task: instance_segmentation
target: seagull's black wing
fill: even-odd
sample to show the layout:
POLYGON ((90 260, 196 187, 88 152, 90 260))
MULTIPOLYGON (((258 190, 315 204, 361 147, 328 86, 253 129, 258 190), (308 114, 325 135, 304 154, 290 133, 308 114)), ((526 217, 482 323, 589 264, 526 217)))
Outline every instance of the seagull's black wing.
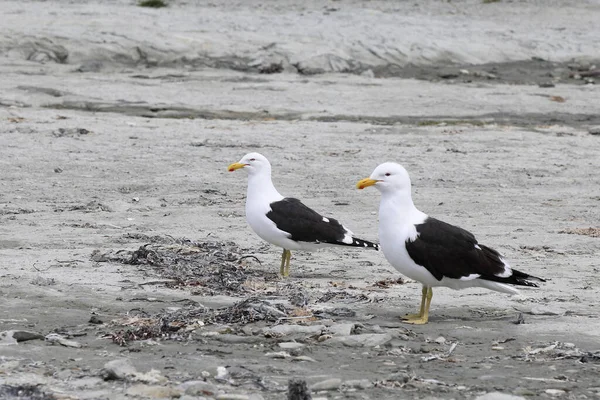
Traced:
POLYGON ((300 200, 293 198, 285 198, 281 200, 270 204, 271 210, 267 213, 267 217, 282 231, 289 233, 291 240, 302 242, 321 243, 366 247, 372 247, 378 249, 378 245, 373 243, 352 237, 347 229, 335 219, 321 216, 320 214, 306 206, 300 200))
POLYGON ((473 234, 459 227, 429 217, 421 224, 415 226, 418 233, 417 238, 413 241, 408 240, 405 245, 409 255, 415 263, 426 268, 436 279, 440 280, 444 277, 456 279, 466 278, 475 273, 481 279, 517 285, 532 286, 538 286, 534 283, 527 281, 527 279, 534 279, 543 280, 518 271, 508 269, 502 260, 500 254, 495 250, 483 245, 479 244, 473 234))

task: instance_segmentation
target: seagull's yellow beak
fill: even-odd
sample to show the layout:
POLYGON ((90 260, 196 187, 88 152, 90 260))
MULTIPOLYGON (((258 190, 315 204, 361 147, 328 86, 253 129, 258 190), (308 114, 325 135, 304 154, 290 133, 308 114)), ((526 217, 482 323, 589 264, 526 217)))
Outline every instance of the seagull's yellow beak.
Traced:
POLYGON ((237 163, 233 163, 228 166, 228 171, 231 172, 232 172, 239 169, 243 168, 248 164, 242 164, 244 163, 235 162, 237 163))
POLYGON ((367 187, 375 185, 378 181, 378 180, 373 179, 369 178, 365 178, 356 183, 356 187, 359 189, 363 189, 367 187))

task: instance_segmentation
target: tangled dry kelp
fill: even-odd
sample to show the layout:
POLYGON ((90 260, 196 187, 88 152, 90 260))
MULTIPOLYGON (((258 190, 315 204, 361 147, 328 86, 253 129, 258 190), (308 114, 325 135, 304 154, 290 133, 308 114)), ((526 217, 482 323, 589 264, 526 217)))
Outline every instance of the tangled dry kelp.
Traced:
POLYGON ((583 235, 593 237, 600 237, 600 228, 588 227, 590 228, 570 228, 559 231, 559 233, 572 234, 583 235))
POLYGON ((200 305, 190 306, 175 310, 169 309, 164 310, 152 316, 135 313, 121 319, 113 321, 113 325, 118 326, 120 329, 107 335, 116 343, 123 346, 132 341, 150 339, 177 340, 187 340, 191 332, 206 325, 245 325, 249 323, 262 321, 274 323, 282 319, 294 318, 297 312, 295 308, 287 308, 280 303, 274 304, 256 297, 251 297, 231 306, 213 310, 200 305))
POLYGON ((212 295, 216 293, 223 294, 230 294, 248 291, 248 282, 255 277, 262 279, 275 279, 277 275, 260 272, 245 267, 253 260, 260 262, 256 257, 249 255, 243 255, 242 249, 233 242, 207 241, 197 242, 186 239, 176 239, 168 237, 153 236, 143 238, 151 242, 133 250, 122 250, 104 253, 95 250, 92 254, 92 260, 98 262, 117 262, 122 264, 151 266, 158 275, 173 281, 167 284, 173 287, 194 286, 200 294, 212 295))
POLYGON ((0 385, 0 399, 11 400, 11 399, 18 400, 56 400, 56 397, 43 391, 39 386, 26 384, 24 385, 18 385, 16 386, 3 384, 5 385, 0 385))

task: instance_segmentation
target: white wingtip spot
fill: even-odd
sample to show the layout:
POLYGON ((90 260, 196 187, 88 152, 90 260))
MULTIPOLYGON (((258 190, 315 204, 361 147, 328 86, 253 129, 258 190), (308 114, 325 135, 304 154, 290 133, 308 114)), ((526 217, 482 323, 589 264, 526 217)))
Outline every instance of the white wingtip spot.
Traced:
POLYGON ((479 278, 482 275, 478 274, 470 274, 470 275, 462 277, 458 280, 464 281, 468 281, 479 278))
POLYGON ((480 246, 476 244, 475 243, 474 247, 479 250, 481 250, 480 246))
POLYGON ((509 264, 508 264, 504 258, 500 258, 500 260, 504 265, 504 271, 494 275, 501 278, 507 278, 511 276, 512 276, 513 272, 512 269, 509 264))
POLYGON ((322 218, 323 222, 328 223, 330 222, 328 218, 324 217, 322 218))
POLYGON ((353 244, 353 241, 356 245, 356 243, 354 239, 351 235, 350 233, 349 235, 347 231, 342 240, 343 243, 348 244, 353 244))

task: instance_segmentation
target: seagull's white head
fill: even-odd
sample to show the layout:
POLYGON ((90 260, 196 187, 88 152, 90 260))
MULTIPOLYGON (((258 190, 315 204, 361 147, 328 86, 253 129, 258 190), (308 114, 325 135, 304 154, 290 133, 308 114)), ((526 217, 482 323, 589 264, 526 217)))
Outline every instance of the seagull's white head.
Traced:
POLYGON ((230 173, 238 169, 243 169, 247 171, 249 175, 252 175, 264 173, 270 173, 271 169, 271 165, 267 158, 259 153, 253 152, 254 153, 249 153, 242 157, 241 161, 229 165, 228 170, 230 173))
POLYGON ((369 178, 361 179, 356 185, 358 189, 363 189, 370 186, 374 186, 382 193, 408 191, 410 194, 411 186, 411 181, 408 172, 399 164, 391 162, 386 162, 376 167, 369 178))

